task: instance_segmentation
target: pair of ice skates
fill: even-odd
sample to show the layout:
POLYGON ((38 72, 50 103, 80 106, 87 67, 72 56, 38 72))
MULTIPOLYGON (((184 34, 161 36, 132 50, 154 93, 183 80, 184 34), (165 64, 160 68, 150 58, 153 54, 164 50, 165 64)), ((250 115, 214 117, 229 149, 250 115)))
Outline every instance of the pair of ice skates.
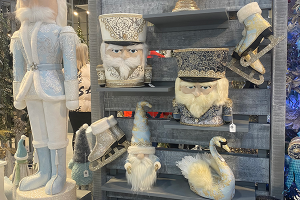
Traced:
POLYGON ((226 66, 244 78, 255 84, 259 85, 263 83, 264 79, 263 74, 265 73, 265 69, 259 59, 261 57, 277 45, 281 41, 286 37, 284 36, 278 37, 274 37, 269 22, 264 19, 261 15, 262 11, 259 6, 257 2, 253 2, 248 4, 239 10, 237 14, 240 23, 244 24, 243 38, 240 42, 235 48, 233 53, 231 62, 226 66), (238 60, 243 67, 249 66, 253 69, 251 73, 247 74, 234 65, 238 60), (259 46, 264 39, 270 40, 270 44, 263 49, 259 52, 257 52, 259 46), (259 72, 259 80, 254 78, 255 72, 259 72))
POLYGON ((105 117, 91 124, 92 133, 96 136, 96 143, 91 153, 88 158, 90 162, 90 170, 95 171, 99 169, 107 164, 111 162, 127 151, 127 150, 131 142, 126 141, 126 137, 124 133, 117 125, 116 119, 112 116, 108 117, 105 117))

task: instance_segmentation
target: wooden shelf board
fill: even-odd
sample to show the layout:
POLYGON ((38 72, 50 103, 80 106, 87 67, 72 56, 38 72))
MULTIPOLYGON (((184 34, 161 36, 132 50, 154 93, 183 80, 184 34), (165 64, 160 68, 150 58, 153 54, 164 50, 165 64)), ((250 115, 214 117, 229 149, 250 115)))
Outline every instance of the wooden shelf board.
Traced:
POLYGON ((225 7, 218 9, 211 9, 203 10, 189 11, 185 11, 166 13, 155 14, 145 15, 142 17, 147 21, 148 21, 155 25, 155 32, 170 32, 179 31, 211 29, 228 28, 228 14, 225 7))
POLYGON ((98 90, 100 92, 161 92, 161 93, 173 91, 175 87, 173 86, 175 85, 155 85, 155 87, 151 87, 147 86, 143 87, 127 88, 117 88, 99 87, 98 90))
MULTIPOLYGON (((101 189, 105 191, 119 193, 124 193, 138 195, 142 195, 156 197, 172 199, 176 199, 183 200, 181 199, 190 200, 207 200, 207 198, 200 197, 191 191, 189 187, 188 181, 182 177, 178 179, 162 178, 158 178, 155 185, 151 190, 147 191, 137 192, 131 191, 131 186, 127 182, 125 177, 121 178, 113 178, 103 185, 101 189)), ((235 195, 233 200, 251 200, 255 199, 255 191, 254 187, 246 186, 248 187, 236 186, 235 195)))
MULTIPOLYGON (((221 126, 215 127, 207 127, 193 126, 183 125, 178 122, 174 120, 171 120, 163 126, 166 129, 175 129, 194 130, 203 130, 220 131, 229 132, 229 125, 231 124, 225 124, 221 126)), ((233 119, 234 123, 236 126, 236 132, 248 132, 249 130, 249 116, 245 115, 233 115, 233 119)))

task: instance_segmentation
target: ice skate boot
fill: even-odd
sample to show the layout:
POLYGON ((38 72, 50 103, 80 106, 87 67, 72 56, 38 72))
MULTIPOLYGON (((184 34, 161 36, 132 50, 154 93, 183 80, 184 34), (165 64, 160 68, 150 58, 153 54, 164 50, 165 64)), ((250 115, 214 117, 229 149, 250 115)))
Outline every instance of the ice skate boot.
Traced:
POLYGON ((121 130, 117 124, 117 120, 115 119, 113 115, 111 115, 111 116, 107 118, 111 128, 110 129, 112 132, 117 138, 118 144, 124 146, 126 149, 127 150, 130 145, 130 142, 126 140, 126 136, 122 130, 121 130))
POLYGON ((113 134, 111 130, 110 129, 111 127, 109 123, 107 118, 106 117, 92 124, 91 126, 93 134, 96 136, 96 144, 88 158, 90 162, 90 170, 95 171, 99 169, 117 158, 125 152, 127 150, 122 146, 118 145, 117 136, 113 134))
MULTIPOLYGON (((244 43, 245 37, 245 29, 242 34, 244 36, 240 42, 235 48, 232 55, 232 60, 227 65, 227 67, 239 75, 253 83, 257 85, 259 85, 263 83, 264 82, 264 78, 262 74, 266 73, 265 72, 265 69, 261 63, 260 60, 258 60, 251 64, 250 67, 261 73, 260 75, 259 73, 259 80, 255 79, 254 76, 256 72, 253 69, 250 74, 248 74, 244 72, 234 65, 239 62, 236 61, 241 59, 241 58, 238 53, 238 51, 243 43, 244 43)), ((248 59, 250 59, 249 58, 248 54, 245 58, 248 59)), ((237 65, 239 65, 238 63, 237 65)), ((256 50, 257 52, 257 49, 256 50)))
POLYGON ((281 41, 285 38, 285 36, 277 37, 279 38, 274 37, 271 29, 271 25, 261 16, 261 10, 257 2, 253 2, 248 4, 239 10, 237 14, 240 23, 244 23, 246 32, 245 38, 238 51, 238 55, 242 57, 240 60, 241 65, 245 67, 249 66, 277 45, 281 41), (263 38, 270 40, 270 44, 262 50, 256 54, 253 53, 254 50, 258 48, 263 38), (246 59, 246 57, 249 53, 249 59, 246 59))

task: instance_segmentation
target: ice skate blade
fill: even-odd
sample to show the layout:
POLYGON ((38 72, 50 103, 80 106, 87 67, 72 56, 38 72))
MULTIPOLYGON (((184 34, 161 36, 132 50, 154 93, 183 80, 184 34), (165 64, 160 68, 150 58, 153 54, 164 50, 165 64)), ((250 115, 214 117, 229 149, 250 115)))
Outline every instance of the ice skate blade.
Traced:
POLYGON ((123 148, 119 150, 116 146, 114 149, 113 149, 115 153, 114 154, 108 153, 109 156, 106 160, 105 158, 105 154, 104 156, 90 163, 89 168, 91 171, 95 171, 99 169, 108 164, 116 159, 120 156, 127 151, 126 148, 123 148), (92 163, 97 162, 97 165, 95 166, 92 165, 94 164, 92 163))
POLYGON ((271 35, 267 38, 272 42, 268 45, 262 50, 259 53, 255 54, 251 51, 250 50, 248 54, 250 57, 250 59, 246 59, 244 55, 240 60, 240 64, 244 67, 250 66, 253 63, 264 55, 269 51, 275 47, 277 45, 284 39, 285 39, 285 36, 281 36, 277 38, 272 35, 271 35))
POLYGON ((259 73, 254 70, 253 69, 249 75, 242 71, 236 67, 234 66, 237 60, 233 58, 230 62, 230 63, 226 64, 228 65, 226 66, 234 72, 251 82, 257 85, 261 85, 264 81, 264 79, 263 75, 259 74, 259 78, 261 79, 258 80, 253 77, 256 74, 254 73, 259 73))

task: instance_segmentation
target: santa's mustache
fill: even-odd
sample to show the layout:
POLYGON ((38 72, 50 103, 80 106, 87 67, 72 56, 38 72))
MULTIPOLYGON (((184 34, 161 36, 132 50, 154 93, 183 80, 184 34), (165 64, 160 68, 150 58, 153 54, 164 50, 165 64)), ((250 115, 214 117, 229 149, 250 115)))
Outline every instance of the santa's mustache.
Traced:
POLYGON ((132 69, 138 67, 140 64, 141 66, 141 60, 140 56, 127 58, 128 59, 124 59, 120 57, 113 57, 109 55, 105 55, 104 61, 104 65, 108 67, 112 67, 117 68, 120 70, 120 75, 122 79, 126 80, 128 77, 131 70, 132 69))

